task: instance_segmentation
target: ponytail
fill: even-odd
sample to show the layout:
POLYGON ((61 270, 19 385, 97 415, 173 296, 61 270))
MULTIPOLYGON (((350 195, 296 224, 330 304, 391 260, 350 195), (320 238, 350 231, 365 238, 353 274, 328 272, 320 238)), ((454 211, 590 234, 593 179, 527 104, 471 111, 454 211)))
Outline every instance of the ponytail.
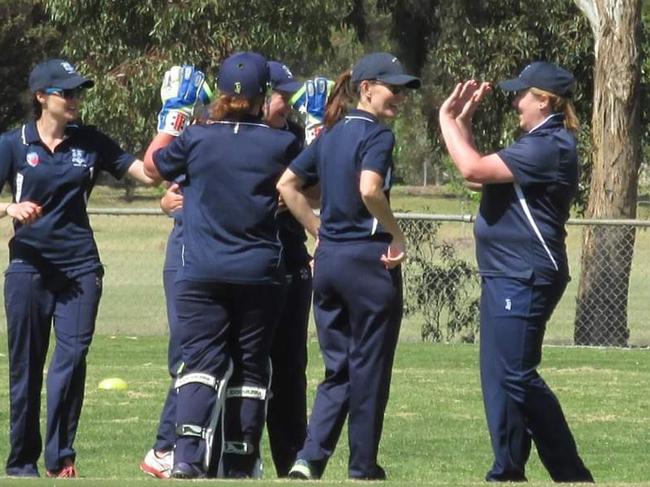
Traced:
POLYGON ((337 123, 340 119, 344 117, 348 110, 349 106, 353 101, 355 96, 355 92, 351 80, 352 70, 347 70, 340 75, 337 79, 327 102, 324 120, 325 129, 329 129, 337 123))
POLYGON ((530 91, 536 95, 544 95, 549 98, 551 106, 553 112, 559 113, 563 113, 564 117, 564 124, 566 129, 572 132, 577 132, 580 125, 580 123, 576 113, 575 108, 571 100, 547 91, 536 88, 531 88, 530 91))

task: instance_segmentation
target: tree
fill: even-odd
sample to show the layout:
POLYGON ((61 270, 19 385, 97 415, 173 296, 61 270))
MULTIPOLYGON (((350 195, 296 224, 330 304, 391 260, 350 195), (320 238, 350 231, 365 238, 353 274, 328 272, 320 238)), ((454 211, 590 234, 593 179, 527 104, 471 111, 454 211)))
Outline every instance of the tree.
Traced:
POLYGON ((85 122, 95 123, 137 154, 143 151, 155 129, 155 119, 159 106, 158 88, 164 71, 173 64, 192 63, 202 68, 213 82, 219 62, 231 52, 239 50, 256 50, 270 58, 279 58, 299 73, 313 69, 330 49, 330 34, 350 13, 352 1, 308 0, 280 5, 266 0, 145 0, 104 1, 100 0, 45 0, 54 25, 66 32, 64 54, 80 66, 82 72, 94 78, 97 86, 87 94, 82 113, 85 122))
POLYGON ((60 50, 60 34, 47 21, 47 16, 41 1, 35 0, 0 0, 0 81, 0 100, 0 134, 25 120, 29 98, 27 91, 28 76, 33 65, 45 58, 54 55, 60 50))
MULTIPOLYGON (((641 97, 640 84, 642 52, 640 48, 641 16, 641 0, 574 0, 588 19, 593 32, 595 57, 592 128, 593 140, 593 164, 590 195, 586 215, 592 218, 636 218, 638 172, 641 152, 641 97)), ((635 234, 634 227, 617 227, 613 228, 592 227, 585 230, 576 315, 575 343, 582 345, 626 345, 629 334, 627 323, 627 300, 635 234)))

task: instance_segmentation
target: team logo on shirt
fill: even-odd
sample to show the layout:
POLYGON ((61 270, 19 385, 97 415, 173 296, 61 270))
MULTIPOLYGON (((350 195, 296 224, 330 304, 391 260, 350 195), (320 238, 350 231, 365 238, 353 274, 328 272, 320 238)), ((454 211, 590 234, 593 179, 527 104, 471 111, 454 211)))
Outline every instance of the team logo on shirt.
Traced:
POLYGON ((71 151, 71 158, 73 166, 78 167, 87 167, 87 160, 85 150, 73 148, 71 151))
POLYGON ((40 159, 37 153, 33 152, 31 152, 26 155, 26 162, 29 166, 34 167, 35 167, 40 163, 40 159))

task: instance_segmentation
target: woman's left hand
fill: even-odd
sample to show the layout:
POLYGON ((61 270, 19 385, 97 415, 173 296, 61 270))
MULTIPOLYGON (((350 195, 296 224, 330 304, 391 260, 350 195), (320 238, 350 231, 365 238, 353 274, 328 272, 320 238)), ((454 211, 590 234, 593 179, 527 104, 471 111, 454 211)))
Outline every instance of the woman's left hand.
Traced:
POLYGON ((479 105, 486 95, 490 92, 492 88, 490 82, 483 82, 479 84, 475 82, 471 84, 469 82, 464 84, 460 94, 461 99, 465 100, 461 112, 456 116, 456 120, 460 123, 468 125, 471 124, 474 115, 479 105))
POLYGON ((450 95, 443 103, 440 109, 440 117, 448 117, 457 120, 462 123, 470 122, 478 106, 487 93, 491 90, 491 85, 487 82, 483 82, 479 84, 476 80, 469 80, 464 82, 458 83, 450 95))
POLYGON ((382 255, 380 260, 388 270, 390 270, 398 266, 405 260, 406 256, 406 248, 405 241, 401 238, 393 238, 393 239, 388 247, 386 254, 382 255))

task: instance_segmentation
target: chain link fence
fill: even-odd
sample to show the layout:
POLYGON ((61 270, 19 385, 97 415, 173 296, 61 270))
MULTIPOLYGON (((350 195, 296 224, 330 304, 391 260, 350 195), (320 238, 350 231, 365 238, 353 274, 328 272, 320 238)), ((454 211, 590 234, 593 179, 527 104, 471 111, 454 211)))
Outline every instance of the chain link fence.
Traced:
MULTIPOLYGON (((650 222, 631 220, 576 220, 569 220, 567 227, 567 247, 572 278, 547 327, 545 342, 553 344, 600 346, 650 346, 650 324, 647 320, 650 310, 650 290, 647 284, 650 276, 650 237, 648 233, 650 222)), ((416 321, 423 340, 461 342, 474 341, 478 332, 478 319, 480 284, 474 256, 474 242, 472 236, 473 215, 440 215, 406 214, 399 217, 409 243, 409 259, 404 266, 405 288, 405 313, 408 319, 416 321)))
MULTIPOLYGON (((567 228, 567 243, 572 279, 547 328, 546 343, 609 346, 650 346, 650 285, 650 237, 647 230, 650 222, 571 220, 567 228)), ((407 237, 409 257, 404 266, 405 312, 403 339, 455 342, 473 342, 477 340, 480 284, 475 261, 472 229, 474 217, 470 215, 401 214, 399 219, 407 237)), ((115 335, 165 334, 167 326, 162 281, 162 271, 166 241, 173 222, 156 210, 90 210, 92 223, 105 268, 104 289, 96 333, 115 335)), ((13 233, 8 218, 0 221, 0 263, 7 263, 7 242, 13 233)), ((0 309, 0 319, 4 320, 4 305, 0 309)))

